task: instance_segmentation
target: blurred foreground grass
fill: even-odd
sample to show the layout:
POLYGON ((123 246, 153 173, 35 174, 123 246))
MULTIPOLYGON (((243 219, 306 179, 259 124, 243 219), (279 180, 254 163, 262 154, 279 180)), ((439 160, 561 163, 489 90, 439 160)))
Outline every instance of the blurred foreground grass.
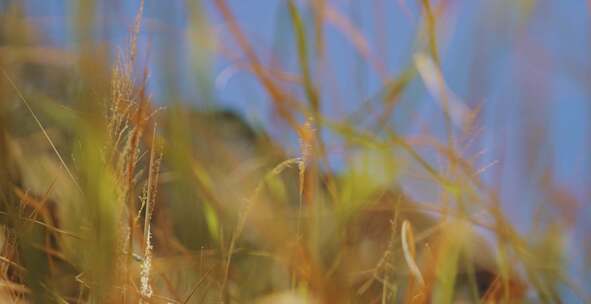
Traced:
POLYGON ((478 112, 460 103, 447 91, 441 72, 436 33, 437 8, 422 0, 423 20, 416 55, 399 76, 386 76, 380 97, 361 103, 358 111, 341 120, 323 115, 311 57, 324 57, 322 23, 335 21, 351 39, 370 65, 380 65, 364 51, 365 39, 325 1, 312 1, 309 5, 314 26, 306 26, 302 6, 286 0, 295 43, 299 72, 292 79, 302 94, 295 94, 277 68, 264 65, 224 0, 212 1, 245 58, 242 68, 253 74, 268 94, 284 131, 297 136, 299 149, 293 152, 260 128, 252 127, 234 112, 213 107, 197 108, 172 99, 162 109, 151 100, 148 84, 150 71, 140 63, 137 40, 142 27, 142 7, 138 12, 128 43, 115 57, 106 46, 82 38, 92 36, 94 4, 80 1, 75 12, 75 31, 82 42, 75 51, 41 47, 43 39, 26 20, 17 1, 3 5, 0 20, 0 242, 0 298, 1 302, 70 303, 220 303, 445 303, 478 302, 487 303, 560 302, 564 287, 579 293, 566 268, 562 225, 547 225, 532 234, 520 234, 501 207, 497 193, 480 180, 472 159, 463 156, 460 144, 478 135, 478 112), (415 78, 421 78, 440 100, 445 120, 445 138, 413 137, 397 133, 388 123, 400 97, 415 78), (426 191, 437 191, 439 199, 433 203, 416 202, 402 190, 401 183, 409 179, 424 180, 426 191), (345 165, 337 169, 329 165, 333 150, 326 144, 326 131, 343 142, 345 165), (425 145, 437 153, 440 163, 436 165, 420 151, 425 145))

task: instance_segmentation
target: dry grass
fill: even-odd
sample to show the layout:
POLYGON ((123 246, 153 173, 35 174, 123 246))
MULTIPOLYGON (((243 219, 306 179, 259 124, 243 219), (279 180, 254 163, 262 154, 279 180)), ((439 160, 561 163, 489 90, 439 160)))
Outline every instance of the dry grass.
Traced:
MULTIPOLYGON (((565 269, 564 226, 549 224, 547 229, 523 235, 508 218, 495 189, 479 179, 484 169, 464 153, 478 134, 478 110, 462 104, 447 86, 442 72, 436 27, 445 7, 421 0, 422 17, 417 50, 412 63, 397 76, 390 76, 360 30, 329 1, 312 1, 313 31, 306 25, 301 2, 286 1, 297 57, 299 75, 266 64, 224 0, 214 0, 214 5, 244 58, 235 67, 253 75, 268 96, 285 131, 299 140, 299 151, 291 155, 281 142, 246 124, 239 116, 223 111, 199 111, 175 100, 158 110, 149 95, 149 68, 142 64, 138 42, 143 24, 144 4, 142 0, 127 44, 113 61, 100 45, 85 42, 63 73, 71 76, 71 92, 57 100, 27 82, 36 79, 24 69, 33 64, 42 69, 56 69, 44 60, 0 62, 3 76, 0 82, 0 302, 119 303, 446 303, 473 302, 489 303, 560 302, 563 288, 582 294, 565 269), (383 86, 379 96, 359 103, 358 110, 343 119, 325 116, 321 72, 330 54, 325 41, 324 24, 340 31, 364 63, 377 73, 383 86), (414 81, 423 81, 444 116, 444 139, 428 134, 413 136, 397 132, 390 122, 403 95, 414 81), (402 183, 418 180, 425 184, 425 192, 438 194, 434 203, 417 202, 403 191, 402 183), (335 171, 329 164, 335 152, 327 136, 342 140, 345 165, 335 171)), ((80 4, 76 26, 80 38, 92 31, 92 5, 80 4)), ((16 10, 3 13, 0 28, 7 30, 20 13, 16 10)), ((40 37, 25 30, 18 38, 33 44, 40 37)), ((0 37, 9 49, 15 38, 0 37)), ((557 192, 558 201, 568 196, 557 192)), ((232 49, 222 44, 220 50, 232 49)))

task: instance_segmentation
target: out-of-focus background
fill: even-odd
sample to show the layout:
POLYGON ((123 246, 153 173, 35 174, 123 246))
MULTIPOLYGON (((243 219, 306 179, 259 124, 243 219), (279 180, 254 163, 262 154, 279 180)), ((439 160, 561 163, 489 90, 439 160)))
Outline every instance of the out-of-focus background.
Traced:
MULTIPOLYGON (((282 1, 146 0, 137 39, 137 60, 132 72, 139 80, 147 72, 147 93, 156 107, 166 108, 179 103, 205 112, 214 109, 231 109, 259 132, 264 132, 294 158, 300 153, 301 137, 283 113, 287 109, 298 124, 313 118, 325 148, 327 162, 322 164, 324 171, 346 172, 352 165, 348 142, 329 122, 341 122, 376 137, 383 136, 382 126, 406 138, 436 170, 454 170, 437 147, 450 145, 477 170, 473 173, 495 194, 508 221, 523 235, 547 235, 556 232, 565 273, 583 295, 559 283, 562 302, 575 303, 589 298, 590 278, 591 180, 591 85, 591 1, 511 0, 496 1, 410 0, 282 1), (273 95, 273 85, 294 98, 287 103, 273 95), (294 19, 292 4, 300 14, 294 19)), ((127 47, 140 5, 139 1, 0 0, 0 63, 34 105, 54 99, 72 106, 79 102, 68 93, 68 71, 80 65, 80 57, 97 57, 97 63, 112 64, 127 47), (27 63, 38 68, 22 71, 12 67, 27 63), (58 99, 69 96, 65 102, 58 99)), ((423 173, 399 178, 400 187, 417 202, 438 202, 441 198, 441 188, 426 180, 423 173)), ((371 176, 383 174, 379 165, 368 169, 371 176)), ((484 230, 484 237, 493 240, 495 235, 484 230)), ((88 78, 105 77, 103 72, 88 78)), ((175 149, 173 141, 166 150, 175 149)), ((2 90, 13 90, 5 84, 2 90)))

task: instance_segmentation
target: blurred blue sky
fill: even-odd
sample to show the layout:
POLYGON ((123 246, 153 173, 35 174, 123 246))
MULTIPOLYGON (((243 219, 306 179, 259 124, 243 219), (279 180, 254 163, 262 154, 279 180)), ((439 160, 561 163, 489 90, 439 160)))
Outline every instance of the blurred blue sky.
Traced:
MULTIPOLYGON (((591 114, 590 3, 580 0, 500 0, 440 1, 447 6, 439 21, 439 40, 443 74, 450 89, 466 104, 473 108, 482 107, 482 136, 470 152, 485 150, 480 162, 483 166, 496 160, 500 162, 485 172, 486 181, 499 186, 503 200, 516 222, 528 230, 538 202, 552 200, 544 190, 540 176, 553 169, 555 182, 588 206, 591 191, 590 122, 591 114)), ((282 128, 270 128, 274 125, 269 98, 256 79, 244 71, 227 72, 236 61, 215 53, 203 51, 203 28, 190 22, 192 16, 205 16, 210 31, 233 53, 241 55, 211 0, 202 1, 202 12, 180 0, 146 0, 145 23, 140 42, 143 50, 150 49, 151 90, 157 101, 163 103, 169 98, 179 98, 187 102, 202 105, 211 99, 242 113, 253 123, 267 127, 274 136, 284 137, 282 128), (196 57, 197 52, 211 57, 196 57)), ((421 11, 417 1, 404 0, 380 1, 327 1, 359 29, 367 39, 371 53, 382 60, 388 75, 395 76, 403 70, 418 50, 417 35, 421 21, 421 11)), ((359 106, 361 100, 378 92, 382 86, 379 76, 355 50, 350 41, 334 27, 325 26, 328 75, 316 80, 325 90, 321 92, 324 114, 334 118, 342 117, 359 106)), ((286 0, 227 0, 234 14, 264 63, 269 65, 275 55, 284 71, 299 73, 286 0)), ((392 120, 397 129, 408 134, 417 134, 425 130, 433 134, 442 134, 442 113, 418 77, 410 86, 392 120)), ((72 24, 76 0, 25 0, 27 13, 50 39, 47 43, 62 47, 76 48, 72 24)), ((97 0, 102 9, 98 17, 98 38, 124 47, 139 1, 97 0)), ((582 252, 590 227, 591 213, 585 206, 576 215, 576 232, 568 238, 573 252, 582 252)), ((303 10, 304 20, 311 25, 309 11, 303 10)), ((314 62, 312 70, 319 70, 314 62)))

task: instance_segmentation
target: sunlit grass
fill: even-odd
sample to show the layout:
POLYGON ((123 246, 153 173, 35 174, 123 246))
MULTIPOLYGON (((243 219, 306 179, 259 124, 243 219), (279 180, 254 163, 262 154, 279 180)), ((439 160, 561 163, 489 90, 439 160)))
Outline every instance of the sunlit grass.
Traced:
MULTIPOLYGON (((61 69, 55 62, 32 63, 24 59, 0 60, 0 224, 0 298, 1 302, 116 303, 456 303, 463 302, 486 303, 560 302, 563 287, 581 293, 566 271, 564 227, 550 223, 526 235, 510 221, 495 189, 479 178, 486 170, 465 153, 469 141, 477 139, 479 110, 463 104, 448 88, 441 69, 437 31, 438 20, 444 8, 425 0, 420 2, 422 16, 414 54, 399 74, 388 74, 377 55, 371 53, 368 39, 329 1, 314 1, 308 6, 296 1, 286 1, 298 69, 297 76, 281 70, 281 65, 267 66, 225 0, 214 0, 214 6, 244 57, 237 68, 253 75, 267 95, 287 135, 279 140, 245 122, 238 114, 217 108, 199 109, 174 99, 161 108, 152 100, 148 87, 150 71, 141 61, 138 38, 144 25, 142 1, 125 45, 114 59, 99 43, 83 41, 63 74, 71 76, 49 82, 26 69, 61 69), (363 62, 377 72, 383 86, 379 93, 357 103, 356 110, 341 119, 327 115, 321 78, 326 58, 332 55, 325 40, 324 24, 332 26, 348 40, 363 62), (418 135, 404 134, 390 123, 402 97, 416 81, 422 83, 437 102, 443 118, 444 136, 424 132, 418 135), (403 190, 408 182, 420 183, 423 192, 437 198, 432 202, 419 202, 403 190), (284 144, 289 137, 297 138, 298 148, 292 152, 284 144), (56 83, 68 87, 55 97, 51 86, 56 83), (345 160, 338 168, 329 164, 336 155, 345 160), (331 146, 334 138, 343 144, 338 150, 331 146)), ((81 38, 93 31, 93 5, 79 4, 74 27, 81 38)), ((28 27, 12 37, 2 36, 0 41, 9 49, 21 43, 35 43, 40 38, 28 27)), ((16 8, 2 13, 0 29, 10 31, 22 13, 16 8)), ((207 63, 207 51, 196 55, 201 70, 207 63)), ((192 16, 203 16, 201 5, 193 5, 192 16)), ((195 27, 208 27, 204 20, 193 20, 195 27)), ((212 46, 212 41, 202 41, 195 46, 212 46)), ((217 55, 224 56, 222 44, 217 55)))

